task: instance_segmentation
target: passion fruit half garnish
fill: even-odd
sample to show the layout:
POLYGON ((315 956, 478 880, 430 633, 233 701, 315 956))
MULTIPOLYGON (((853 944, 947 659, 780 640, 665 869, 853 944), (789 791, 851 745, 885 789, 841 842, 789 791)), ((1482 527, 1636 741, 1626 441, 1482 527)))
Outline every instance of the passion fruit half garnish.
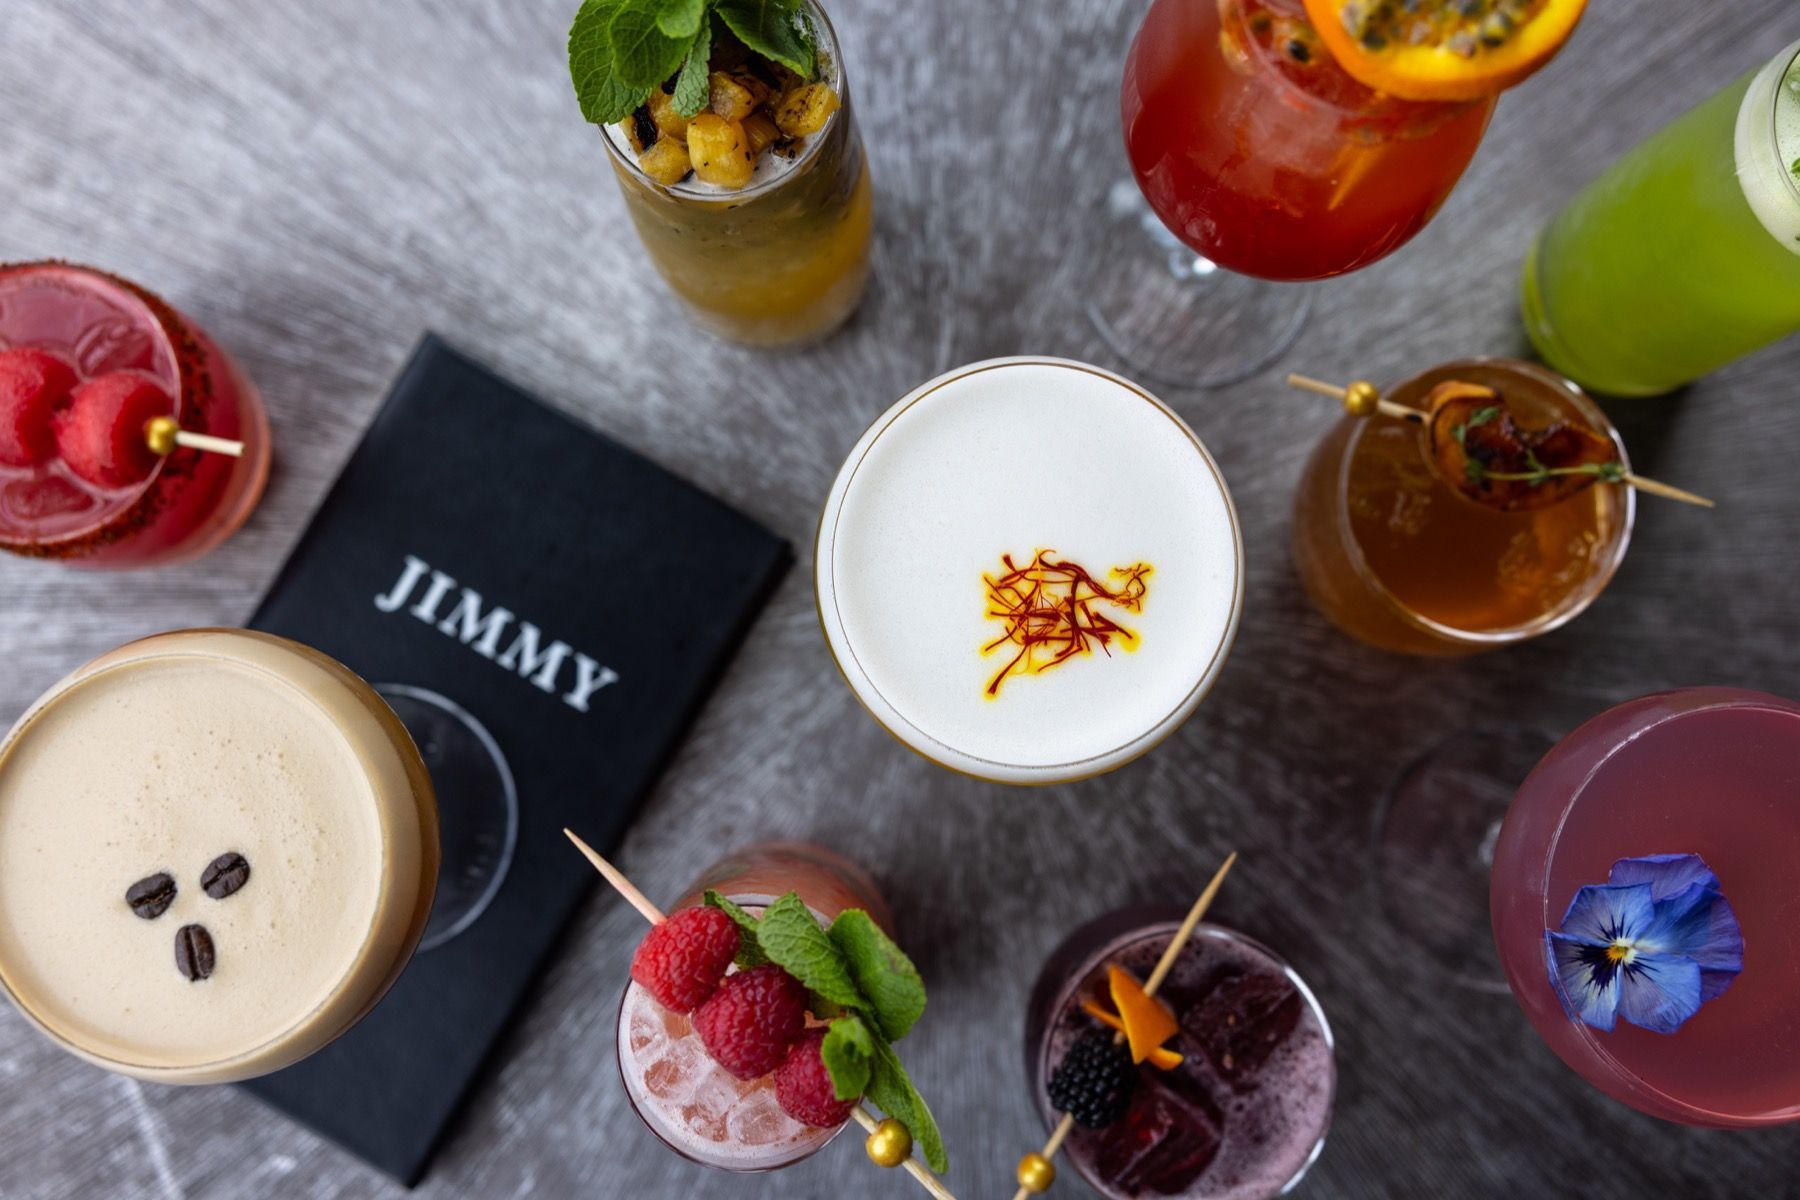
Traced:
POLYGON ((1584 12, 1587 0, 1305 0, 1306 9, 1326 46, 1347 73, 1371 89, 1416 101, 1469 100, 1494 95, 1523 81, 1548 62, 1567 41, 1584 12))
POLYGON ((1595 430, 1563 419, 1535 429, 1520 426, 1496 389, 1482 385, 1453 380, 1437 384, 1427 396, 1426 436, 1431 460, 1443 482, 1468 500, 1502 511, 1519 512, 1543 509, 1559 504, 1598 482, 1619 482, 1625 473, 1612 439, 1595 430))

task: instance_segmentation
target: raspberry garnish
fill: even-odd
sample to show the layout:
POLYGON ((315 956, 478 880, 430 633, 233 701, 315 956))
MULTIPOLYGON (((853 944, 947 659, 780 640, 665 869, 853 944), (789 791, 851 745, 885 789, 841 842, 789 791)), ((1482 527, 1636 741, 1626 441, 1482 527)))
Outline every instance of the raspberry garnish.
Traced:
POLYGON ((697 905, 675 913, 649 931, 641 941, 633 957, 630 976, 666 1008, 679 1013, 690 1013, 713 994, 739 949, 739 935, 733 919, 718 909, 697 905))
POLYGON ((727 977, 714 994, 693 1012, 692 1024, 712 1058, 726 1071, 740 1080, 756 1079, 780 1067, 790 1047, 805 1029, 807 991, 782 968, 771 962, 727 977))
POLYGON ((56 410, 67 401, 78 380, 74 370, 58 356, 38 348, 20 346, 0 352, 0 463, 18 467, 34 466, 49 459, 57 450, 51 420, 56 410))
POLYGON ((124 488, 141 482, 150 475, 159 458, 148 446, 145 426, 151 418, 173 414, 174 400, 156 382, 134 371, 115 371, 81 385, 73 393, 66 408, 57 413, 54 422, 56 444, 67 466, 80 478, 100 488, 124 488))
POLYGON ((833 1082, 820 1053, 820 1047, 828 1030, 822 1026, 807 1030, 793 1045, 775 1074, 774 1080, 777 1099, 782 1111, 795 1120, 815 1127, 834 1128, 848 1119, 857 1102, 856 1098, 846 1101, 837 1099, 833 1082))

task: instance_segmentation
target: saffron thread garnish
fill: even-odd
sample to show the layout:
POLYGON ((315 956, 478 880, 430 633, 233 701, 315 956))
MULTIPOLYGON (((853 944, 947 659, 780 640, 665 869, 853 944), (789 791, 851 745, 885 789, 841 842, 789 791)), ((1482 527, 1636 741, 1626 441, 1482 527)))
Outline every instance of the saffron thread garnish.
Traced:
POLYGON ((1135 649, 1137 634, 1096 609, 1101 604, 1111 605, 1129 612, 1141 612, 1151 566, 1145 562, 1111 569, 1107 578, 1118 577, 1118 586, 1109 587, 1081 565, 1057 557, 1054 550, 1039 550, 1028 564, 1019 567, 1011 554, 1002 554, 1003 572, 982 576, 987 598, 987 616, 1003 624, 1002 634, 981 648, 984 656, 1010 645, 1017 649, 985 687, 988 698, 997 697, 1005 680, 1013 674, 1037 674, 1096 649, 1109 656, 1115 638, 1127 649, 1135 649))

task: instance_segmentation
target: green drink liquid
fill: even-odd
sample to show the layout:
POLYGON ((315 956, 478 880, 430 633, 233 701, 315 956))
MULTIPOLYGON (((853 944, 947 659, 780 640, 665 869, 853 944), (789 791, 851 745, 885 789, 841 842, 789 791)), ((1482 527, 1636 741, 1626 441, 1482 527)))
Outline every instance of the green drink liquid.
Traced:
POLYGON ((1528 332, 1547 364, 1592 390, 1615 395, 1651 395, 1668 391, 1800 329, 1800 126, 1800 43, 1796 43, 1628 152, 1545 226, 1525 263, 1521 304, 1528 332))

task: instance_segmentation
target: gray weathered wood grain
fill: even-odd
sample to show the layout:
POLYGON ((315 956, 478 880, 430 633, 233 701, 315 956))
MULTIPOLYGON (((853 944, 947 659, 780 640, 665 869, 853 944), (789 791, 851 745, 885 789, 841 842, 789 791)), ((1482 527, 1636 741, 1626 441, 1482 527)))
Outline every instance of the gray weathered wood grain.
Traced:
MULTIPOLYGON (((137 277, 194 315, 242 360, 273 408, 279 473, 249 528, 201 567, 117 577, 0 561, 0 718, 9 719, 66 669, 128 638, 174 626, 242 621, 278 568, 421 330, 431 327, 548 398, 748 510, 804 547, 836 464, 869 419, 914 383, 961 361, 1027 350, 1109 361, 1079 315, 1076 246, 1122 159, 1116 125, 1117 71, 1145 0, 834 3, 877 180, 879 217, 875 287, 855 324, 819 350, 777 357, 719 345, 687 329, 637 253, 601 149, 568 95, 561 41, 576 0, 313 0, 3 0, 0 4, 0 260, 65 255, 137 277)), ((1032 973, 1067 926, 1119 902, 1186 897, 1229 846, 1247 854, 1217 914, 1283 949, 1316 985, 1341 1035, 1342 1086, 1331 1144, 1305 1190, 1317 1197, 1795 1196, 1800 1131, 1732 1134, 1665 1127, 1604 1100, 1559 1066, 1506 997, 1450 989, 1376 913, 1367 855, 1372 807, 1399 764, 1447 728, 1518 718, 1561 732, 1608 704, 1666 685, 1724 682, 1800 694, 1800 638, 1794 637, 1800 346, 1791 343, 1724 370, 1677 399, 1620 408, 1640 468, 1721 499, 1715 514, 1648 501, 1628 564, 1588 617, 1539 643, 1475 662, 1421 663, 1353 646, 1308 608, 1287 558, 1288 507, 1304 455, 1332 418, 1327 406, 1282 392, 1271 374, 1223 392, 1167 394, 1210 443, 1234 487, 1248 538, 1247 619, 1222 683, 1190 724, 1148 759, 1101 781, 1024 794, 952 777, 909 755, 866 719, 836 678, 816 627, 805 569, 789 577, 623 850, 623 866, 665 900, 719 847, 769 835, 812 837, 861 858, 881 879, 933 990, 930 1017, 907 1044, 908 1062, 951 1134, 952 1181, 965 1199, 1002 1195, 1015 1159, 1042 1136, 1025 1095, 1018 1040, 1032 973)), ((1450 356, 1515 350, 1514 274, 1529 232, 1608 158, 1800 34, 1793 0, 1597 2, 1567 54, 1503 104, 1474 166, 1431 229, 1390 261, 1319 289, 1313 322, 1283 367, 1387 379, 1450 356)), ((628 1112, 609 1046, 609 1013, 639 928, 630 910, 595 902, 421 1191, 423 1197, 909 1196, 911 1184, 871 1169, 852 1140, 770 1180, 711 1174, 668 1155, 628 1112)), ((0 1011, 0 1198, 396 1197, 398 1188, 234 1091, 140 1088, 64 1058, 0 1011)))

